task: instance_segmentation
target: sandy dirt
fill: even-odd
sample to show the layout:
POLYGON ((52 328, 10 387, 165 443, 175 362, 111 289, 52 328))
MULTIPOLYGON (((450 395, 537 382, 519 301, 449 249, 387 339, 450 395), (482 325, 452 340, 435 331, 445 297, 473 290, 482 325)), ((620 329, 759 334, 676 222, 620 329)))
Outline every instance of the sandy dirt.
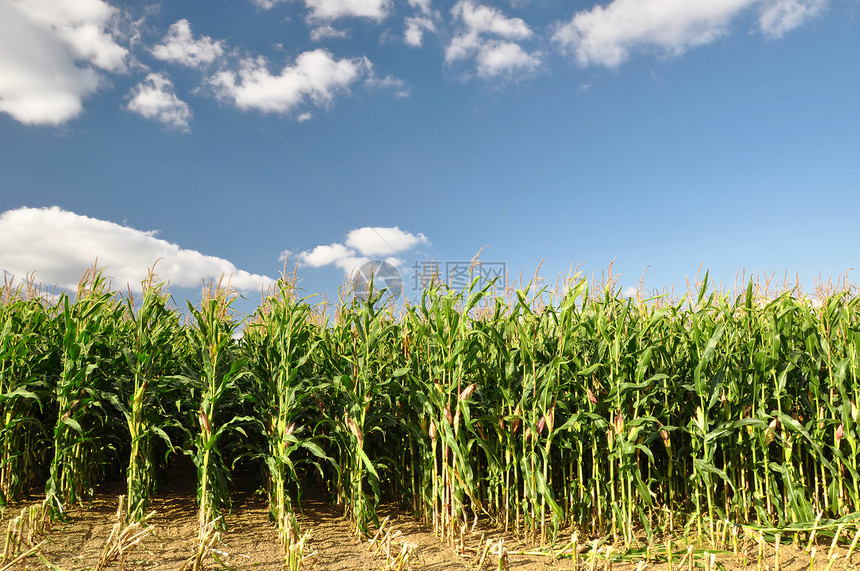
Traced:
MULTIPOLYGON (((179 570, 192 555, 196 537, 196 509, 192 490, 178 490, 154 501, 153 532, 121 562, 113 562, 105 569, 154 570, 179 570)), ((234 505, 227 517, 229 527, 214 548, 227 567, 223 567, 210 557, 206 562, 206 569, 258 569, 275 571, 282 568, 283 554, 275 529, 269 522, 264 498, 248 493, 234 494, 234 505)), ((117 495, 104 493, 84 507, 77 507, 69 511, 70 522, 55 524, 41 553, 47 560, 65 571, 95 569, 116 519, 117 495)), ((372 555, 368 541, 351 533, 339 509, 321 500, 307 499, 303 502, 302 529, 312 531, 309 547, 316 555, 308 559, 306 568, 319 571, 338 570, 385 570, 387 561, 384 555, 372 555)), ((481 538, 496 541, 504 536, 499 531, 479 524, 471 535, 466 535, 462 546, 448 547, 409 515, 387 506, 380 510, 381 517, 388 517, 392 529, 400 532, 400 541, 414 542, 417 546, 407 567, 414 570, 441 571, 475 570, 482 550, 481 538)), ((668 562, 629 556, 626 561, 617 561, 618 555, 603 556, 592 561, 588 552, 583 552, 576 564, 570 557, 555 559, 546 556, 518 553, 533 549, 507 536, 504 545, 511 551, 508 568, 517 571, 545 571, 553 569, 575 569, 579 571, 630 571, 637 570, 671 571, 668 562)), ((759 547, 751 541, 743 542, 747 555, 727 551, 715 552, 714 568, 776 571, 776 560, 772 543, 764 549, 759 567, 759 547)), ((816 547, 817 555, 814 567, 810 567, 810 555, 798 546, 785 544, 780 547, 779 563, 781 571, 826 571, 829 542, 822 542, 816 547)), ((704 550, 699 550, 682 562, 677 556, 671 569, 687 571, 712 568, 704 550)), ((847 544, 833 550, 838 557, 830 569, 860 569, 860 555, 854 554, 852 562, 846 561, 847 544)), ((47 569, 38 559, 32 557, 11 569, 47 569)), ((482 570, 498 570, 498 555, 487 554, 482 570)), ((3 529, 20 510, 20 506, 8 508, 2 519, 3 529)))

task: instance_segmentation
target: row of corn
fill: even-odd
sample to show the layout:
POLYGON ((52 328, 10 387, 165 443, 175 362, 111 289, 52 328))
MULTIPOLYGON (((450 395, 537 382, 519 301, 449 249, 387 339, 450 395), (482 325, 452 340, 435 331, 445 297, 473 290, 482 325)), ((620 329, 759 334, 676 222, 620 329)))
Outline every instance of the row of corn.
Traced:
POLYGON ((860 510, 858 407, 860 403, 860 301, 849 291, 834 292, 815 301, 791 291, 764 298, 752 281, 742 292, 718 292, 704 282, 683 297, 625 298, 610 287, 594 288, 577 277, 555 292, 525 288, 503 294, 477 279, 461 292, 430 284, 418 303, 397 308, 382 303, 382 292, 341 304, 329 318, 314 298, 299 298, 294 280, 282 278, 251 317, 238 318, 230 289, 213 284, 200 302, 180 309, 153 275, 137 295, 119 296, 95 269, 87 273, 76 293, 49 298, 36 289, 5 285, 0 306, 0 500, 5 504, 44 492, 54 518, 62 518, 68 506, 91 496, 100 481, 126 479, 128 520, 142 519, 177 458, 187 455, 196 466, 201 551, 211 540, 212 530, 229 523, 231 482, 239 476, 266 490, 287 558, 302 535, 296 515, 303 493, 313 490, 341 504, 355 531, 367 535, 378 525, 377 506, 384 501, 399 502, 453 544, 481 518, 532 541, 550 543, 564 526, 628 542, 660 532, 691 533, 714 542, 715 529, 727 521, 777 529, 850 521, 860 510))

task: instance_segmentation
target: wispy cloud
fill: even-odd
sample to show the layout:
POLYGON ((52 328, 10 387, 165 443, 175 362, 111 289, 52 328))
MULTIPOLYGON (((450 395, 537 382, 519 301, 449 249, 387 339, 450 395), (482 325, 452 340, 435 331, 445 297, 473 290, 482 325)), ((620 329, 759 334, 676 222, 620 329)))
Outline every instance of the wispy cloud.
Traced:
POLYGON ((46 208, 21 208, 4 212, 0 216, 0 241, 5 245, 0 251, 0 268, 20 278, 35 271, 36 280, 46 284, 55 284, 68 289, 74 289, 84 272, 97 259, 100 267, 105 268, 104 275, 111 278, 116 288, 127 286, 138 290, 150 267, 159 259, 156 271, 161 278, 181 287, 196 287, 207 281, 216 280, 223 274, 231 276, 231 285, 242 291, 257 291, 275 282, 271 278, 241 270, 227 260, 186 249, 156 237, 156 232, 139 230, 107 221, 83 216, 56 207, 46 208))
POLYGON ((6 112, 19 122, 27 124, 59 125, 79 115, 83 109, 83 100, 94 93, 100 84, 101 76, 96 68, 110 72, 125 72, 128 50, 117 43, 109 30, 116 10, 101 0, 5 0, 0 3, 0 112, 6 112))
POLYGON ((553 39, 562 49, 574 54, 580 66, 601 65, 608 67, 617 67, 636 51, 653 50, 665 55, 679 55, 694 47, 710 43, 729 33, 729 24, 746 10, 759 9, 759 30, 769 36, 778 37, 819 15, 827 5, 827 0, 710 0, 706 2, 692 2, 688 0, 614 0, 606 5, 597 5, 590 9, 578 12, 568 21, 557 25, 553 39))
POLYGON ((327 50, 318 49, 300 54, 292 65, 288 64, 277 74, 269 72, 267 59, 261 57, 243 60, 238 71, 227 70, 216 73, 209 80, 209 84, 220 99, 229 101, 241 109, 280 113, 289 113, 308 104, 319 106, 330 104, 337 94, 348 92, 351 85, 370 72, 372 67, 367 58, 337 59, 327 50))
POLYGON ((766 3, 763 8, 759 19, 760 29, 767 35, 774 38, 778 38, 817 17, 824 11, 828 4, 828 0, 783 0, 766 3))
POLYGON ((189 21, 184 18, 171 25, 162 42, 152 49, 153 56, 160 60, 196 68, 204 67, 211 64, 224 54, 224 48, 223 41, 215 41, 208 36, 202 36, 198 39, 194 39, 189 21))
POLYGON ((432 13, 432 0, 408 0, 409 5, 413 8, 420 10, 422 14, 429 15, 432 13))
POLYGON ((372 89, 392 91, 397 97, 403 98, 411 96, 411 90, 408 84, 405 80, 390 75, 380 78, 372 72, 365 82, 368 87, 372 89))
POLYGON ((432 9, 432 0, 409 0, 409 5, 417 11, 411 16, 404 17, 404 32, 403 39, 406 44, 413 47, 421 47, 423 43, 425 32, 437 33, 437 23, 441 23, 441 15, 438 10, 432 9))
POLYGON ((174 91, 173 83, 167 75, 162 73, 149 73, 143 82, 138 83, 131 91, 128 108, 146 118, 158 121, 169 128, 178 129, 186 132, 190 131, 188 122, 192 115, 189 105, 177 97, 174 91))
POLYGON ((346 30, 334 28, 333 26, 326 24, 328 25, 317 26, 311 29, 309 35, 311 40, 315 42, 319 42, 323 40, 332 38, 339 39, 347 38, 348 34, 346 30))
POLYGON ((254 4, 261 8, 266 9, 270 9, 274 7, 278 4, 289 0, 249 0, 254 4))
POLYGON ((283 2, 287 2, 287 0, 251 0, 251 3, 256 5, 265 10, 269 10, 273 8, 279 4, 283 2))
POLYGON ((411 17, 406 17, 404 21, 404 42, 408 45, 415 47, 421 47, 423 43, 424 33, 427 31, 432 32, 436 32, 436 26, 433 19, 427 16, 413 16, 411 17))
POLYGON ((535 34, 522 19, 509 17, 496 8, 483 5, 476 5, 470 0, 460 0, 452 10, 454 20, 459 29, 447 47, 445 53, 445 62, 450 64, 463 60, 474 60, 477 75, 484 78, 502 78, 514 79, 530 74, 539 68, 542 62, 542 55, 540 51, 528 51, 519 43, 530 38, 535 34))

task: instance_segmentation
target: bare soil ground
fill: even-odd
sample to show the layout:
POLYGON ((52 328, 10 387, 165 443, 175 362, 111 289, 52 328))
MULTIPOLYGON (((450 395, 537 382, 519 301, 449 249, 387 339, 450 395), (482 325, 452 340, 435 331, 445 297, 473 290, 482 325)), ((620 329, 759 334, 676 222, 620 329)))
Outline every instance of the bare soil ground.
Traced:
MULTIPOLYGON (((155 515, 150 521, 155 531, 121 562, 112 563, 105 569, 154 570, 179 570, 192 554, 196 536, 196 510, 193 491, 177 490, 154 502, 155 515)), ((226 568, 209 557, 206 569, 255 569, 276 571, 282 568, 283 554, 275 529, 269 522, 264 499, 249 493, 234 494, 234 506, 228 517, 229 528, 214 549, 226 568)), ((116 518, 117 496, 103 493, 87 506, 71 509, 69 522, 54 525, 41 554, 49 561, 65 571, 95 569, 116 518)), ((339 509, 321 500, 310 499, 303 502, 302 530, 313 530, 309 546, 316 555, 308 560, 308 568, 319 571, 338 570, 385 570, 387 563, 385 556, 370 554, 368 541, 351 534, 339 509)), ((380 512, 402 536, 402 540, 418 544, 407 568, 415 570, 440 571, 475 570, 482 548, 480 538, 497 540, 503 536, 499 531, 479 524, 474 533, 464 537, 463 549, 446 545, 409 515, 387 507, 380 512)), ((592 561, 586 552, 576 563, 570 558, 553 559, 546 556, 520 553, 531 549, 508 536, 504 545, 510 550, 509 569, 517 571, 540 571, 574 569, 579 571, 708 570, 711 565, 702 549, 682 562, 677 558, 671 567, 665 562, 632 558, 626 561, 613 561, 602 556, 592 561)), ((839 557, 828 567, 829 543, 818 544, 815 564, 811 567, 809 554, 798 546, 781 545, 779 562, 781 571, 815 571, 860 569, 857 565, 845 559, 847 545, 836 546, 834 553, 839 557)), ((766 547, 759 564, 758 547, 749 543, 746 555, 716 551, 714 569, 776 571, 773 544, 766 547)), ((47 569, 38 559, 32 557, 11 569, 47 569)), ((486 570, 498 569, 498 556, 490 554, 481 567, 486 570)), ((2 518, 2 530, 21 509, 9 508, 2 518)), ((860 555, 855 554, 852 560, 860 562, 860 555)))

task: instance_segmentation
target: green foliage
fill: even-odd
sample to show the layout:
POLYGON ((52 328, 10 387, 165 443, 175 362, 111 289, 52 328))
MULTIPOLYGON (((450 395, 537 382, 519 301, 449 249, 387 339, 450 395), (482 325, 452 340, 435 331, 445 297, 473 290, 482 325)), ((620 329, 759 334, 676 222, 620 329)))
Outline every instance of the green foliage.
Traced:
POLYGON ((50 377, 58 368, 56 331, 50 316, 40 300, 20 297, 21 290, 17 290, 9 301, 0 305, 0 416, 2 420, 0 427, 0 505, 21 500, 29 487, 35 484, 45 465, 48 435, 46 429, 47 414, 44 405, 51 401, 49 393, 50 377))
POLYGON ((77 293, 76 300, 73 304, 65 292, 60 297, 56 316, 58 335, 59 369, 53 389, 53 400, 56 407, 56 420, 53 427, 54 447, 46 489, 46 494, 55 517, 62 517, 64 506, 92 496, 95 484, 103 475, 108 464, 117 460, 122 442, 115 421, 109 410, 117 402, 118 394, 117 377, 114 373, 115 362, 121 353, 117 334, 123 306, 114 298, 100 272, 92 270, 83 279, 77 293))
POLYGON ((185 329, 189 352, 184 375, 180 377, 185 389, 183 397, 185 412, 196 416, 197 425, 191 434, 191 444, 188 450, 197 468, 198 480, 197 492, 199 509, 198 520, 201 544, 205 543, 204 530, 214 521, 223 522, 221 510, 229 504, 230 465, 224 457, 225 441, 234 433, 245 434, 244 425, 255 423, 254 417, 237 415, 236 411, 247 397, 247 393, 239 383, 249 374, 246 368, 246 361, 239 353, 234 333, 239 326, 229 308, 234 300, 229 291, 220 287, 205 297, 199 308, 187 303, 193 324, 185 329))
POLYGON ((130 518, 139 519, 155 492, 164 455, 188 454, 197 466, 201 530, 225 515, 234 467, 257 467, 287 554, 301 536, 295 515, 303 492, 318 486, 340 503, 357 533, 368 533, 377 522, 376 508, 385 498, 401 502, 451 543, 479 517, 487 517, 520 536, 542 542, 552 541, 564 524, 631 543, 635 534, 688 529, 710 540, 720 519, 781 530, 819 519, 836 521, 860 512, 858 404, 860 400, 860 300, 844 292, 828 295, 817 304, 790 291, 771 299, 759 296, 753 282, 737 294, 709 290, 706 281, 681 299, 626 299, 610 288, 593 289, 577 278, 556 294, 528 287, 504 297, 476 279, 462 292, 431 284, 417 305, 404 307, 399 316, 379 303, 381 291, 340 307, 331 324, 308 299, 297 299, 294 281, 281 280, 240 332, 229 291, 219 288, 196 306, 188 305, 189 322, 183 324, 159 286, 149 282, 138 305, 119 302, 94 272, 73 301, 64 293, 57 304, 7 293, 0 305, 0 486, 3 501, 19 501, 28 486, 44 482, 57 517, 65 504, 87 496, 106 473, 127 471, 130 518))
POLYGON ((178 409, 171 404, 182 397, 180 389, 174 378, 180 371, 177 365, 177 344, 181 342, 178 313, 168 305, 168 296, 163 292, 164 284, 154 284, 152 275, 143 285, 141 305, 136 308, 131 297, 127 300, 123 350, 125 379, 123 385, 123 393, 118 401, 118 407, 125 419, 130 440, 128 467, 126 471, 127 487, 127 516, 130 521, 140 521, 146 514, 157 485, 158 469, 161 464, 158 456, 159 444, 168 452, 174 451, 174 447, 167 431, 178 425, 178 409))

